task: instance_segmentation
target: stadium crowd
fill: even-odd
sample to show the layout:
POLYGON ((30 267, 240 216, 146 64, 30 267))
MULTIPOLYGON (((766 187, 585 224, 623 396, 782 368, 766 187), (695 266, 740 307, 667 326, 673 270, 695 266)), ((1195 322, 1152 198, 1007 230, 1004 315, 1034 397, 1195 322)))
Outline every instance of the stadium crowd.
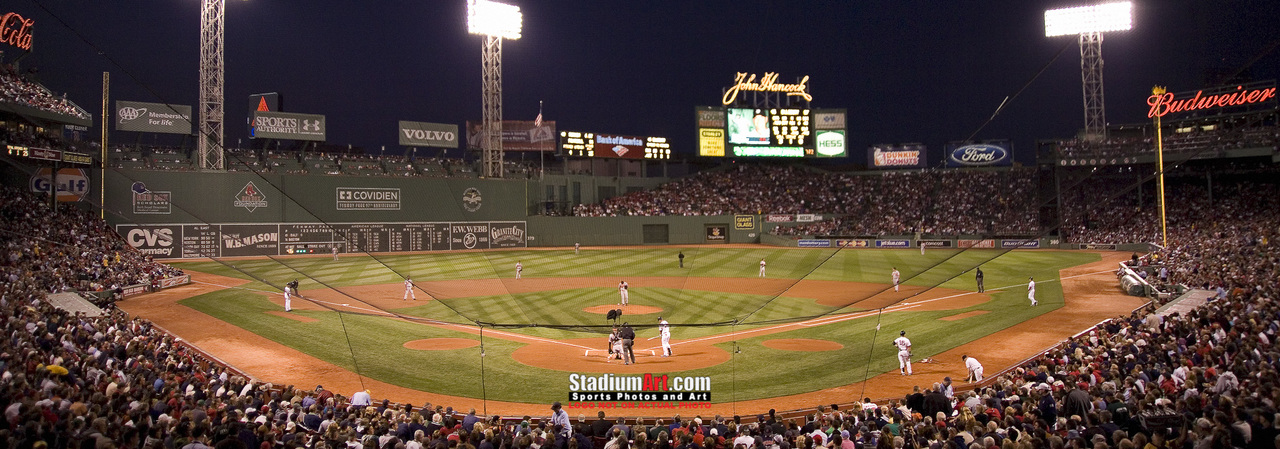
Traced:
MULTIPOLYGON (((946 379, 896 401, 859 401, 848 407, 819 407, 805 418, 785 419, 773 414, 750 417, 672 417, 670 423, 578 417, 565 431, 545 416, 512 421, 459 413, 440 405, 379 405, 364 391, 345 398, 319 387, 299 389, 255 383, 210 360, 145 321, 114 311, 96 318, 62 312, 41 300, 47 292, 110 287, 177 273, 136 254, 94 216, 63 205, 55 213, 37 196, 7 187, 0 202, 0 227, 5 235, 0 323, 11 334, 0 345, 0 444, 14 448, 175 449, 229 448, 482 449, 649 449, 971 448, 1279 448, 1276 332, 1280 330, 1280 306, 1276 302, 1279 258, 1271 245, 1280 227, 1275 183, 1221 181, 1211 203, 1192 188, 1178 189, 1192 207, 1173 226, 1171 246, 1153 255, 1169 266, 1176 282, 1227 285, 1222 297, 1195 311, 1162 317, 1147 309, 1109 321, 986 383, 964 386, 946 379)), ((1126 228, 1138 242, 1152 235, 1136 223, 1106 223, 1126 228)), ((952 211, 933 211, 941 219, 952 211)))
POLYGON ((8 102, 83 119, 92 118, 87 112, 67 100, 64 95, 60 97, 55 95, 42 85, 29 80, 20 74, 12 65, 0 64, 0 101, 8 102))
POLYGON ((608 199, 599 204, 575 206, 575 216, 724 215, 733 214, 824 214, 827 221, 775 228, 775 233, 783 235, 901 235, 919 232, 930 234, 1034 234, 1037 230, 1034 171, 1026 169, 991 171, 957 170, 896 171, 859 175, 820 172, 795 167, 743 164, 726 170, 703 172, 665 184, 653 190, 636 192, 608 199))

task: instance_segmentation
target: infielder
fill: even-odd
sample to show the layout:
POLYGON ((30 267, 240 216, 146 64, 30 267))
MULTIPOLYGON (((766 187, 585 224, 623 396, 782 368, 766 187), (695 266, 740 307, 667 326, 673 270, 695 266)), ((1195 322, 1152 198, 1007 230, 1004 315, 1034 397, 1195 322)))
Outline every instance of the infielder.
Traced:
POLYGON ((286 285, 283 292, 284 300, 284 308, 286 312, 291 312, 291 288, 286 285))
POLYGON ((970 382, 979 382, 983 380, 983 367, 975 358, 969 357, 966 355, 961 355, 968 372, 968 377, 965 379, 970 382))
POLYGON ((628 305, 629 298, 628 287, 629 287, 626 281, 624 280, 619 282, 620 301, 620 305, 624 306, 628 305))
POLYGON ((521 279, 522 270, 523 268, 522 264, 518 261, 517 262, 515 266, 515 279, 521 279))
POLYGON ((1032 306, 1039 305, 1035 297, 1035 283, 1033 277, 1029 277, 1028 290, 1028 297, 1030 301, 1032 306))
POLYGON ((410 278, 406 278, 404 282, 405 287, 405 291, 402 300, 407 300, 411 298, 416 301, 416 296, 414 292, 414 286, 413 282, 410 278))
POLYGON ((900 373, 908 376, 912 374, 912 370, 910 358, 911 341, 905 336, 905 330, 900 332, 900 336, 891 343, 899 349, 898 356, 900 364, 900 373))
POLYGON ((762 258, 760 262, 759 277, 763 278, 766 277, 766 263, 765 259, 762 258))
POLYGON ((899 271, 894 266, 891 276, 893 284, 894 289, 895 293, 899 291, 899 287, 900 275, 899 271))

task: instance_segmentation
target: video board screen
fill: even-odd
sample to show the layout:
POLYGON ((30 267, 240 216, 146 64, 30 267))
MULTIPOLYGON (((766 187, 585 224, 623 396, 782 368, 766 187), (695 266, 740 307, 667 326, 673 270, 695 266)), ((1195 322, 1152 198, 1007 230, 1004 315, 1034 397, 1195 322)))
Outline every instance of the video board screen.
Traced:
POLYGON ((795 108, 748 109, 744 108, 729 108, 727 112, 727 140, 734 156, 753 157, 803 157, 813 155, 813 128, 810 110, 795 108))

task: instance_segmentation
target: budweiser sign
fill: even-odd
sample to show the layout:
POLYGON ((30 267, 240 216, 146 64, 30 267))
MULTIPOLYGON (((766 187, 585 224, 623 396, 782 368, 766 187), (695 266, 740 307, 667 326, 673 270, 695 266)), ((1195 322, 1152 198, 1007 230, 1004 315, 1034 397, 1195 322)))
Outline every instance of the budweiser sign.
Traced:
POLYGON ((25 18, 17 13, 11 12, 3 15, 2 20, 0 20, 0 41, 25 50, 30 50, 32 42, 32 28, 35 20, 25 18))
POLYGON ((792 84, 775 83, 779 75, 773 72, 766 72, 757 82, 757 75, 739 72, 735 76, 735 85, 727 90, 721 99, 724 105, 729 105, 734 103, 739 92, 744 91, 775 92, 782 92, 789 96, 798 96, 803 98, 807 101, 813 101, 808 91, 807 83, 810 77, 804 76, 798 83, 792 84))
POLYGON ((1154 94, 1147 98, 1147 102, 1150 107, 1148 118, 1161 117, 1171 113, 1185 112, 1233 106, 1240 106, 1264 102, 1276 99, 1276 87, 1253 87, 1237 86, 1233 89, 1222 89, 1206 94, 1204 90, 1196 91, 1193 96, 1189 93, 1183 93, 1184 98, 1178 98, 1178 94, 1170 93, 1163 93, 1154 94))

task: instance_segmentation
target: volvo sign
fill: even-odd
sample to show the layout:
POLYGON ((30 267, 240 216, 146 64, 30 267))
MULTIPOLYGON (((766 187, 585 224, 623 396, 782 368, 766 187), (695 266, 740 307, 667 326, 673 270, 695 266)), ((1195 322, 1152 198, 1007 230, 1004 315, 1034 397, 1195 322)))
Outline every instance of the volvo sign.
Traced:
POLYGON ((419 147, 459 148, 458 126, 453 124, 444 124, 408 121, 399 121, 399 144, 404 146, 419 147))

